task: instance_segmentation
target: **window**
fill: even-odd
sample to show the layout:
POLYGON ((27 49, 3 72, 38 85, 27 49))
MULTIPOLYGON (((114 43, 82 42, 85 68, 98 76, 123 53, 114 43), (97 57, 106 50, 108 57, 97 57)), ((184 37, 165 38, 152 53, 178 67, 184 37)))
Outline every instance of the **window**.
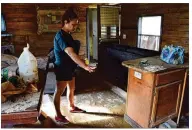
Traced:
POLYGON ((119 38, 119 22, 120 24, 119 12, 120 8, 118 7, 101 7, 100 10, 101 27, 101 38, 104 39, 108 39, 119 38))
POLYGON ((2 32, 6 31, 6 27, 5 20, 3 14, 1 14, 1 32, 2 32))
POLYGON ((139 17, 138 26, 138 40, 137 47, 140 48, 152 50, 159 51, 160 44, 161 32, 161 26, 162 16, 141 16, 143 17, 139 17))

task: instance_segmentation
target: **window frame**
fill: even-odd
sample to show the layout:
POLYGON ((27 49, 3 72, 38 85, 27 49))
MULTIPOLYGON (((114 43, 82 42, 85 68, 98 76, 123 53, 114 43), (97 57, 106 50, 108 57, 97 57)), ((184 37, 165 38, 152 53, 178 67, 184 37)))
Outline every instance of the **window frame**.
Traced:
MULTIPOLYGON (((164 14, 155 14, 151 15, 147 14, 148 15, 143 14, 141 15, 139 15, 137 21, 137 43, 136 47, 138 48, 139 40, 138 42, 138 37, 143 35, 148 36, 159 36, 157 35, 149 35, 145 34, 147 35, 143 34, 139 34, 139 18, 142 17, 150 17, 161 16, 161 21, 160 30, 160 34, 159 38, 160 36, 159 41, 159 50, 156 52, 160 52, 161 50, 162 39, 163 29, 163 24, 164 14)), ((145 48, 140 48, 143 49, 145 48)), ((152 50, 155 51, 157 50, 152 50)), ((147 50, 149 50, 148 48, 147 50)))

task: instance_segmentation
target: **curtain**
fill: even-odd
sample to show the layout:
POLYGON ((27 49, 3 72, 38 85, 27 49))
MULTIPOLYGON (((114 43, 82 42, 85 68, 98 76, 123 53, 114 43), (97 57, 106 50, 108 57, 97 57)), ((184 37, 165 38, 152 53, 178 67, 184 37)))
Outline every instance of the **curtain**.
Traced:
POLYGON ((160 37, 156 36, 139 36, 138 39, 139 42, 138 47, 141 48, 145 49, 154 50, 158 51, 159 49, 159 43, 160 37))
POLYGON ((100 10, 101 27, 101 38, 118 38, 119 36, 118 31, 119 33, 119 8, 107 7, 101 7, 100 10))

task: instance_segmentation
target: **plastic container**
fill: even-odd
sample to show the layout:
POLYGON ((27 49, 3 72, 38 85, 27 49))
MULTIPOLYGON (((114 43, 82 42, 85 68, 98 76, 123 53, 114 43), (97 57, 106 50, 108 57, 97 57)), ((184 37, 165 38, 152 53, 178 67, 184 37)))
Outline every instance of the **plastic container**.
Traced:
POLYGON ((38 77, 38 70, 37 61, 33 54, 29 51, 29 45, 28 43, 26 48, 25 46, 23 49, 23 51, 18 60, 19 72, 20 77, 23 78, 23 79, 25 83, 25 84, 38 82, 39 78, 38 77))
POLYGON ((88 65, 89 65, 89 61, 86 57, 85 59, 85 64, 88 65))
POLYGON ((15 76, 16 76, 16 72, 13 71, 6 68, 4 68, 3 70, 2 68, 1 75, 4 81, 7 81, 10 77, 15 76))

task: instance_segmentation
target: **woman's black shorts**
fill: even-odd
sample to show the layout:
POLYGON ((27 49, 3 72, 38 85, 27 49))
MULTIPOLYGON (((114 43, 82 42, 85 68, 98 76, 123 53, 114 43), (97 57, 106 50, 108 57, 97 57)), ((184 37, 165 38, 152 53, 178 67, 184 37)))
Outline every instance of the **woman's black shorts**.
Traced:
POLYGON ((74 71, 75 73, 75 68, 73 67, 60 66, 54 65, 54 69, 56 77, 56 80, 59 81, 69 81, 73 79, 71 78, 75 76, 74 71))

